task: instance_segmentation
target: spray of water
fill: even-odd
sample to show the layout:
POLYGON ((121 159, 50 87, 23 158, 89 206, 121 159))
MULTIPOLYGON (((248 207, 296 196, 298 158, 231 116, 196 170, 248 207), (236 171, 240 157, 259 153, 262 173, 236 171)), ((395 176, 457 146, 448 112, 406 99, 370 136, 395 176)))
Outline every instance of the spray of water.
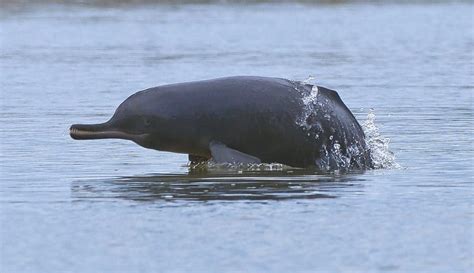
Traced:
POLYGON ((310 75, 306 79, 300 82, 303 84, 310 84, 314 85, 315 81, 316 78, 314 76, 310 75))
MULTIPOLYGON (((314 82, 315 78, 311 76, 308 77, 308 78, 300 82, 300 84, 305 85, 312 85, 312 87, 309 93, 305 94, 302 99, 303 101, 303 115, 296 120, 296 123, 300 126, 307 130, 309 130, 312 125, 307 122, 308 119, 311 114, 315 112, 315 108, 318 101, 317 102, 318 91, 319 91, 317 86, 314 82)), ((300 89, 302 90, 297 89, 298 92, 306 92, 306 89, 300 89)))
MULTIPOLYGON (((376 169, 396 169, 401 167, 395 160, 395 154, 389 150, 390 139, 382 136, 375 122, 375 112, 372 110, 368 113, 367 120, 362 123, 363 130, 366 136, 366 144, 371 153, 371 158, 376 169)), ((336 142, 333 147, 326 147, 324 144, 322 148, 323 151, 321 159, 317 160, 319 168, 328 170, 332 168, 339 169, 346 169, 350 167, 351 160, 358 158, 363 151, 360 151, 356 144, 347 148, 347 153, 342 153, 340 149, 340 145, 336 142), (332 166, 330 163, 332 160, 332 166)), ((318 89, 314 81, 314 77, 310 76, 305 80, 299 83, 306 85, 313 85, 309 93, 304 94, 303 99, 303 115, 295 122, 305 130, 310 130, 313 124, 308 124, 308 119, 315 110, 319 102, 317 97, 318 95, 318 89)), ((326 113, 323 117, 327 119, 331 118, 326 113)), ((319 136, 316 134, 315 137, 316 141, 319 136)), ((332 136, 329 137, 331 141, 332 136)))
POLYGON ((396 159, 394 153, 389 149, 390 139, 383 136, 381 134, 378 127, 375 122, 376 117, 372 108, 368 114, 367 119, 362 123, 362 127, 364 131, 366 138, 366 143, 369 148, 371 152, 371 156, 375 169, 397 169, 402 167, 394 160, 396 159))

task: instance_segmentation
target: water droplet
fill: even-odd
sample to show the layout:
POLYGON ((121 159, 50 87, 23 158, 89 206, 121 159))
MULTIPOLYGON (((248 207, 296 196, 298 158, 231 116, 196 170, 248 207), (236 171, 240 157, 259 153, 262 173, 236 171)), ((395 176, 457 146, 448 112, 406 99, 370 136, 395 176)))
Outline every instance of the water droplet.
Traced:
POLYGON ((301 82, 304 84, 310 84, 314 82, 315 79, 316 78, 311 75, 309 75, 308 78, 307 78, 301 82))

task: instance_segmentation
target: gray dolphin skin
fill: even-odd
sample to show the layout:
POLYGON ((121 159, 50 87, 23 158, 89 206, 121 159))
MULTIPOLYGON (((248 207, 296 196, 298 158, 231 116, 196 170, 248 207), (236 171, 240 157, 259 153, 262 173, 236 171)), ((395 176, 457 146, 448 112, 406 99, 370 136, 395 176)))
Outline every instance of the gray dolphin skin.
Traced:
POLYGON ((75 124, 70 127, 70 136, 77 140, 114 138, 130 140, 145 148, 187 154, 193 163, 209 160, 219 163, 279 163, 293 167, 314 168, 322 170, 342 170, 367 169, 372 167, 370 151, 366 145, 363 130, 351 112, 343 103, 336 91, 317 86, 279 78, 244 76, 238 76, 166 85, 148 89, 135 93, 121 103, 110 120, 100 124, 75 124))

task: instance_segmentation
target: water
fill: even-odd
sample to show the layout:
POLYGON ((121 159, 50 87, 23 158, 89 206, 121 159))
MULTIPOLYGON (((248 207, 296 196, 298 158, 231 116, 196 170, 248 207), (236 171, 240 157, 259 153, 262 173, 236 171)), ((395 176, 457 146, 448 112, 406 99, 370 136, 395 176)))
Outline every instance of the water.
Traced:
POLYGON ((5 1, 0 10, 1 153, 0 224, 0 272, 382 272, 468 272, 473 270, 474 244, 473 202, 473 5, 467 2, 396 4, 345 3, 339 4, 281 3, 223 4, 205 3, 180 6, 173 4, 122 4, 114 8, 105 0, 96 5, 26 4, 5 1), (230 75, 261 75, 303 80, 311 75, 318 84, 337 90, 361 123, 366 122, 381 146, 388 144, 395 157, 391 167, 360 173, 322 175, 272 166, 257 170, 242 170, 229 168, 188 169, 186 156, 143 149, 129 142, 116 140, 74 141, 67 134, 71 123, 101 122, 109 118, 118 104, 135 91, 162 84, 230 75))

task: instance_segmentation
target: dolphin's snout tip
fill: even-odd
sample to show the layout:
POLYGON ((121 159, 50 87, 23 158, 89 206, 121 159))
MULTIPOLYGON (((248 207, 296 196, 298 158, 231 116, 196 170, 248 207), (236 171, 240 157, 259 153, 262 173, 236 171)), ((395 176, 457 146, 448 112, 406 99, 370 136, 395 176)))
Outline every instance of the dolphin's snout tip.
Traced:
POLYGON ((70 137, 74 139, 78 139, 78 131, 79 131, 76 126, 77 125, 71 125, 69 129, 69 133, 70 137))
POLYGON ((72 124, 69 129, 69 133, 70 137, 76 140, 87 139, 88 139, 92 136, 89 135, 93 135, 95 125, 76 124, 72 124))

